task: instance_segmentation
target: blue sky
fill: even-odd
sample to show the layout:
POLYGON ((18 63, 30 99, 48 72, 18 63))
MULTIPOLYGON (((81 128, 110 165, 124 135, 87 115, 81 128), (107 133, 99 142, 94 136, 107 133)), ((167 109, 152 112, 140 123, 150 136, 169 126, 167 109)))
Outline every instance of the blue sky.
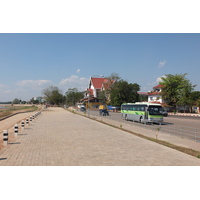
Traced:
POLYGON ((69 88, 76 87, 80 90, 86 89, 88 85, 90 76, 97 75, 101 75, 108 76, 112 73, 118 73, 120 77, 131 83, 138 83, 141 87, 141 91, 145 92, 151 90, 158 82, 158 78, 166 74, 188 73, 187 77, 193 84, 197 84, 195 90, 200 90, 200 81, 199 77, 200 67, 200 34, 189 34, 173 33, 169 34, 157 33, 99 33, 61 33, 27 34, 23 33, 15 34, 14 33, 8 34, 0 33, 0 101, 8 101, 17 98, 28 101, 31 97, 40 96, 43 89, 51 85, 57 86, 65 93, 69 88))

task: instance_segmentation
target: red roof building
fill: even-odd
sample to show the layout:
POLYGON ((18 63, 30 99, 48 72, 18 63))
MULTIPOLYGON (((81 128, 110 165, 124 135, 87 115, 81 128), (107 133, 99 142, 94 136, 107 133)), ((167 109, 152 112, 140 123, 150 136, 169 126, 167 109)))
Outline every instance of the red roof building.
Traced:
POLYGON ((89 88, 87 90, 87 96, 89 96, 89 95, 94 97, 97 98, 99 93, 100 93, 100 91, 107 89, 115 82, 114 80, 110 80, 105 78, 97 78, 91 77, 89 84, 89 88))
POLYGON ((162 103, 160 104, 165 103, 163 99, 162 98, 161 92, 163 87, 163 85, 158 85, 154 87, 153 86, 153 91, 148 94, 148 102, 153 103, 162 103))

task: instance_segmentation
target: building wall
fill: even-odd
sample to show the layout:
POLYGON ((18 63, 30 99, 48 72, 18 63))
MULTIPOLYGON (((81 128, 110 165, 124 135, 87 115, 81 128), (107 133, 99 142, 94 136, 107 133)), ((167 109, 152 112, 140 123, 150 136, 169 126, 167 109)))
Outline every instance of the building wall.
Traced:
POLYGON ((164 103, 161 95, 152 95, 148 96, 148 102, 157 102, 164 103))

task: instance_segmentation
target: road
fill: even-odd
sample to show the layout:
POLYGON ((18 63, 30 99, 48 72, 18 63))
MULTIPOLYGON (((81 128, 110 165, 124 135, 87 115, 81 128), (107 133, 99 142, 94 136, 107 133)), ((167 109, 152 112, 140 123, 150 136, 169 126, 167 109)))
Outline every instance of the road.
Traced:
MULTIPOLYGON (((177 126, 184 126, 200 129, 200 118, 198 117, 190 117, 174 116, 167 116, 169 117, 164 117, 164 124, 172 125, 177 126)), ((124 121, 121 116, 121 113, 111 112, 110 111, 110 116, 107 116, 110 118, 114 120, 120 121, 124 121)), ((91 111, 90 109, 90 114, 95 115, 99 115, 99 112, 97 111, 91 111)), ((132 123, 134 122, 129 122, 132 123)))
POLYGON ((181 126, 186 126, 196 128, 200 128, 200 118, 198 117, 190 117, 174 116, 167 116, 169 117, 165 117, 164 120, 165 122, 169 123, 173 123, 174 125, 181 126))
MULTIPOLYGON (((154 125, 147 124, 143 124, 135 122, 130 121, 126 121, 122 119, 121 113, 110 112, 110 116, 102 116, 102 118, 109 118, 109 119, 121 122, 126 122, 126 123, 131 125, 131 124, 135 123, 136 126, 141 126, 148 129, 154 130, 158 130, 158 127, 161 132, 168 133, 168 134, 177 136, 183 138, 185 138, 199 142, 200 142, 200 119, 198 118, 190 117, 192 118, 177 116, 176 117, 172 116, 164 117, 164 121, 160 127, 160 124, 152 124, 154 125)), ((97 111, 91 111, 90 109, 90 115, 93 116, 99 116, 99 112, 97 111)))

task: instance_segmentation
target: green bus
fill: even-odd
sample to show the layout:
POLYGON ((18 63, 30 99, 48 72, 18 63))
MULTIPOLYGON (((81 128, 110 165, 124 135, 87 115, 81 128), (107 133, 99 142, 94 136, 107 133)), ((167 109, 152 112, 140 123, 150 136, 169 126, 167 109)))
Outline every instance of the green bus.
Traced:
POLYGON ((142 123, 149 123, 147 122, 154 123, 162 123, 163 121, 162 109, 163 109, 161 105, 159 104, 143 102, 138 102, 134 103, 125 103, 121 105, 121 111, 123 119, 128 120, 130 120, 142 123))

